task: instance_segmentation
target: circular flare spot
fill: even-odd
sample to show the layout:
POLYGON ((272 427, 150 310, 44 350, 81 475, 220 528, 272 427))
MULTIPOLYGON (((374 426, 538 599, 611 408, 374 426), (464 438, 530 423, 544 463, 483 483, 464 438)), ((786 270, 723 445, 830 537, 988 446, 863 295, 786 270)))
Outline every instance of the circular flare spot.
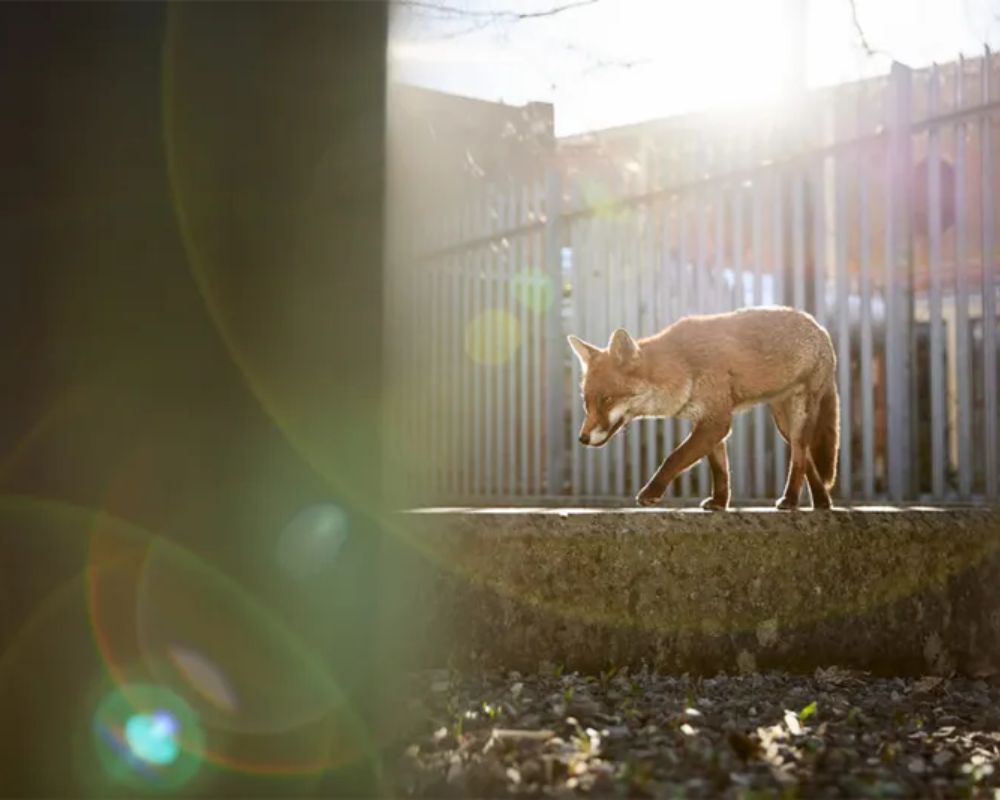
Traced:
POLYGON ((159 710, 152 714, 137 714, 130 717, 125 725, 125 739, 131 751, 137 758, 150 764, 165 765, 174 762, 178 757, 180 750, 176 735, 179 727, 177 721, 169 711, 159 710))
POLYGON ((93 722, 94 741, 100 763, 114 780, 131 788, 173 791, 186 784, 199 768, 204 752, 204 735, 195 713, 179 695, 165 688, 150 684, 125 684, 110 692, 97 707, 93 722))
POLYGON ((467 324, 465 334, 465 352, 476 363, 494 366, 503 364, 509 361, 520 346, 521 340, 520 329, 516 318, 506 311, 494 309, 483 312, 467 324))
POLYGON ((515 274, 513 281, 514 293, 521 305, 536 313, 542 313, 548 310, 552 305, 555 295, 552 282, 548 275, 538 269, 530 269, 515 274))

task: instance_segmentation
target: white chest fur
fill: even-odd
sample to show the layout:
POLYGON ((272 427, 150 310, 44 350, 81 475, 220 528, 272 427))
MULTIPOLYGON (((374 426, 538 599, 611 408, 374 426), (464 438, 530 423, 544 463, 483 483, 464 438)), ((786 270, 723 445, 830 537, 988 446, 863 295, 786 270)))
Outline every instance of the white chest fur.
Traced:
POLYGON ((645 384, 637 394, 629 401, 629 412, 631 417, 665 417, 680 416, 684 418, 689 418, 688 410, 690 397, 690 385, 686 386, 684 391, 678 396, 667 392, 652 384, 645 384))

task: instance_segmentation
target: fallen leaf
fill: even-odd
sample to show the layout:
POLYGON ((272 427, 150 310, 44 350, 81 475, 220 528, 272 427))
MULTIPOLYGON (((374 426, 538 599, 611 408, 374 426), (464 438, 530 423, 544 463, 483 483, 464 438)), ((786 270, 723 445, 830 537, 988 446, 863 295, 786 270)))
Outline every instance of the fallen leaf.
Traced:
POLYGON ((914 693, 926 693, 931 691, 938 687, 942 682, 943 678, 936 676, 924 676, 917 681, 914 685, 913 690, 914 693))

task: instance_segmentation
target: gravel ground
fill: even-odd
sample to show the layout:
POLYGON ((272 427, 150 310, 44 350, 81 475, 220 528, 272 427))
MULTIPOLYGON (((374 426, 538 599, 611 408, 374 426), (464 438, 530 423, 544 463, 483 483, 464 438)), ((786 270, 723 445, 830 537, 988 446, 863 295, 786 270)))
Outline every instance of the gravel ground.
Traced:
POLYGON ((490 673, 474 676, 438 671, 414 675, 411 708, 418 726, 400 757, 396 777, 401 794, 420 797, 571 796, 618 797, 981 797, 1000 798, 1000 687, 993 682, 927 677, 915 680, 885 679, 831 667, 810 677, 777 673, 703 679, 620 671, 595 677, 562 674, 554 667, 532 675, 490 673))

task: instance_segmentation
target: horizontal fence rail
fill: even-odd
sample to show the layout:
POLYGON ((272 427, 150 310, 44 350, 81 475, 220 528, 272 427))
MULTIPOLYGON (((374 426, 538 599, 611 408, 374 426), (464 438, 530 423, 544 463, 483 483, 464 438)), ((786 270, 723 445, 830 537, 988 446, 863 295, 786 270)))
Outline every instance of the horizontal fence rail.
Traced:
MULTIPOLYGON (((534 502, 566 497, 628 501, 691 428, 684 420, 639 420, 598 451, 575 443, 583 412, 579 397, 580 369, 564 339, 569 332, 602 346, 617 326, 646 337, 685 315, 718 313, 745 306, 788 305, 808 311, 828 329, 837 352, 842 432, 836 495, 841 500, 996 500, 998 489, 998 354, 996 218, 996 58, 987 55, 916 73, 898 64, 884 83, 846 85, 802 116, 810 124, 697 144, 610 177, 552 162, 545 172, 486 187, 431 224, 395 226, 390 277, 393 330, 390 358, 395 385, 393 455, 411 477, 412 496, 439 502, 534 502)), ((764 406, 738 415, 729 444, 734 500, 774 499, 783 491, 788 451, 764 406)), ((701 463, 674 483, 667 497, 688 500, 710 494, 708 465, 701 463)))

